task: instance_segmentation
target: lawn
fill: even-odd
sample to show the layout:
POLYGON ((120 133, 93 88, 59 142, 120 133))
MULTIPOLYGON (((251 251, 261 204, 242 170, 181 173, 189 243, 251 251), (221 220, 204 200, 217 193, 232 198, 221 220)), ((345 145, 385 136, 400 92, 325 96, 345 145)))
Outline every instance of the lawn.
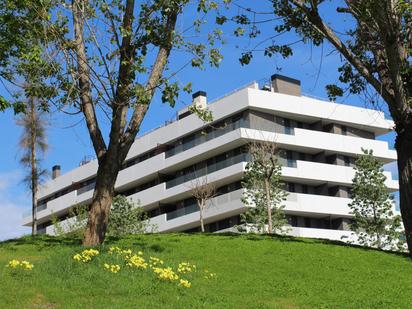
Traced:
POLYGON ((72 257, 83 250, 78 240, 43 237, 32 238, 28 237, 0 243, 0 308, 412 308, 412 261, 402 255, 335 244, 330 242, 292 238, 250 235, 182 234, 153 234, 132 236, 120 239, 109 239, 103 246, 96 248, 101 253, 87 263, 75 261, 72 257), (132 269, 124 265, 122 254, 108 254, 111 246, 143 252, 143 257, 147 262, 150 256, 162 259, 165 266, 171 266, 176 271, 179 263, 188 262, 196 265, 196 271, 179 276, 190 281, 191 288, 179 286, 179 281, 161 281, 150 268, 146 270, 132 269), (5 266, 12 259, 26 260, 34 264, 33 270, 14 271, 5 266), (104 268, 105 263, 121 265, 119 273, 112 273, 104 268), (205 278, 206 270, 216 274, 217 278, 205 278))

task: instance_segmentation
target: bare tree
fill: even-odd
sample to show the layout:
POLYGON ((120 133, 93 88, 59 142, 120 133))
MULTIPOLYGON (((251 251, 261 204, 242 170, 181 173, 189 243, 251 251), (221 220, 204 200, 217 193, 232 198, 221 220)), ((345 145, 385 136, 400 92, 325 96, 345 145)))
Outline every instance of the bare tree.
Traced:
POLYGON ((196 200, 197 205, 199 209, 199 219, 201 228, 201 232, 205 232, 204 225, 204 214, 205 210, 209 205, 211 201, 216 195, 216 189, 215 185, 209 182, 206 176, 197 178, 191 182, 190 186, 191 190, 193 196, 196 200))
POLYGON ((253 223, 262 231, 267 224, 267 232, 271 233, 275 230, 280 230, 286 223, 285 215, 281 203, 286 197, 286 193, 283 188, 283 184, 281 181, 281 166, 278 161, 279 148, 275 142, 269 141, 253 141, 249 143, 249 149, 251 156, 251 161, 247 164, 245 173, 243 178, 242 185, 245 189, 243 199, 242 199, 246 206, 249 206, 249 210, 243 215, 244 221, 253 223))
POLYGON ((27 184, 31 191, 32 199, 32 235, 37 235, 37 196, 39 185, 46 171, 40 167, 41 156, 46 152, 48 145, 46 140, 45 129, 47 123, 43 117, 43 113, 38 110, 39 106, 38 106, 36 98, 30 97, 28 100, 26 113, 15 122, 24 129, 20 138, 18 146, 23 152, 19 162, 26 168, 28 172, 23 181, 27 184))

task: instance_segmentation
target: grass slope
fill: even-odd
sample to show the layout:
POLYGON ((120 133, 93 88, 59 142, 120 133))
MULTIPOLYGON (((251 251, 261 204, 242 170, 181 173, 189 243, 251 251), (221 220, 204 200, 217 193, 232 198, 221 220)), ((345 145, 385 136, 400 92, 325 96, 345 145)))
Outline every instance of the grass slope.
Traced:
POLYGON ((7 308, 412 308, 412 261, 405 256, 311 240, 251 235, 216 235, 155 234, 132 236, 118 240, 112 239, 98 250, 107 251, 111 245, 143 251, 146 256, 152 255, 163 259, 166 264, 176 267, 179 262, 185 261, 194 263, 199 271, 206 269, 216 273, 218 279, 205 279, 199 275, 192 279, 192 286, 189 290, 172 283, 159 281, 151 271, 121 271, 115 275, 102 269, 103 258, 110 258, 109 254, 102 254, 90 264, 83 264, 73 261, 72 256, 82 249, 78 241, 43 237, 33 239, 29 237, 0 243, 0 308, 7 308), (13 258, 28 260, 36 265, 32 271, 13 275, 5 265, 13 258))

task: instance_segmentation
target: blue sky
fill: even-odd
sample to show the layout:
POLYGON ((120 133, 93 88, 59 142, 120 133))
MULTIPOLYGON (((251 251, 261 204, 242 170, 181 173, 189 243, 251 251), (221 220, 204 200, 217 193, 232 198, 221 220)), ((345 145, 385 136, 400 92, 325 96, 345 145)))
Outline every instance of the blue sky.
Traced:
MULTIPOLYGON (((241 52, 241 48, 248 44, 246 39, 237 40, 231 34, 230 29, 224 29, 228 43, 221 48, 224 59, 218 69, 207 68, 203 71, 189 68, 179 73, 178 80, 183 84, 192 81, 194 91, 201 90, 206 91, 209 101, 255 80, 269 79, 272 74, 278 73, 301 80, 303 93, 327 99, 325 91, 325 85, 336 81, 338 77, 337 68, 341 63, 338 55, 334 54, 328 55, 331 50, 330 46, 325 45, 322 53, 322 48, 312 48, 307 45, 296 46, 293 56, 286 60, 279 58, 268 58, 258 53, 249 66, 241 66, 238 61, 241 52)), ((11 110, 0 114, 0 207, 2 213, 0 220, 0 240, 18 236, 24 233, 29 233, 31 229, 20 227, 22 214, 30 209, 30 196, 28 190, 21 181, 25 172, 18 163, 17 141, 21 133, 20 128, 15 125, 15 118, 11 110)), ((85 156, 95 156, 84 122, 80 116, 69 116, 57 112, 50 115, 50 125, 47 132, 50 147, 43 164, 44 168, 50 170, 53 165, 57 164, 61 165, 63 173, 75 168, 85 156)), ((177 110, 191 103, 191 97, 183 92, 176 107, 172 108, 162 103, 157 94, 141 127, 141 133, 158 126, 175 116, 177 110)), ((360 106, 365 106, 364 100, 358 96, 349 96, 337 101, 342 103, 360 106)), ((393 148, 394 134, 388 134, 378 139, 387 140, 393 148)), ((171 60, 177 63, 184 61, 184 56, 177 54, 173 54, 171 60)), ((385 168, 392 171, 396 178, 396 164, 391 164, 385 168)), ((292 35, 285 39, 294 39, 292 35)), ((0 89, 4 95, 4 90, 0 89)))

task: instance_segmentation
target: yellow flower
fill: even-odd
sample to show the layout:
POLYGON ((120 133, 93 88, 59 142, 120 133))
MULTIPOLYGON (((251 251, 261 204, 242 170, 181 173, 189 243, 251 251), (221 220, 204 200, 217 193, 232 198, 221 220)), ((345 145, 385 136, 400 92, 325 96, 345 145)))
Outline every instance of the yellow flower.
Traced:
POLYGON ((82 254, 85 255, 92 257, 95 256, 99 255, 99 251, 94 249, 88 249, 87 251, 87 249, 83 251, 82 254))
POLYGON ((186 287, 186 288, 190 288, 191 286, 191 284, 188 280, 180 279, 179 286, 186 287))
POLYGON ((110 247, 109 249, 109 253, 111 254, 120 252, 122 250, 118 247, 110 247))
POLYGON ((169 267, 165 268, 161 268, 155 267, 153 268, 153 272, 157 274, 159 279, 165 280, 174 281, 179 279, 178 275, 169 267))
POLYGON ((121 253, 125 255, 131 255, 132 254, 132 250, 130 249, 126 250, 122 250, 121 253))
POLYGON ((34 265, 30 263, 27 261, 22 261, 21 264, 24 269, 31 270, 33 269, 34 265))
POLYGON ((137 255, 134 255, 126 259, 127 263, 126 265, 131 266, 129 267, 134 267, 143 269, 147 269, 148 264, 145 262, 144 258, 141 257, 137 255))
POLYGON ((207 279, 212 279, 217 278, 217 275, 214 273, 210 272, 207 270, 203 271, 205 272, 205 274, 204 278, 207 279))
POLYGON ((74 255, 73 258, 73 259, 77 261, 86 263, 92 260, 93 257, 99 255, 99 251, 94 249, 87 249, 85 250, 84 250, 80 253, 74 255))
POLYGON ((152 266, 152 268, 158 265, 158 264, 163 265, 164 263, 164 261, 156 257, 150 257, 149 260, 150 258, 150 262, 149 264, 151 268, 152 266))
POLYGON ((10 261, 9 260, 8 267, 15 268, 19 266, 20 266, 20 261, 14 259, 10 261))
POLYGON ((14 269, 19 268, 21 268, 25 270, 32 270, 34 266, 34 265, 27 261, 23 260, 24 261, 20 261, 18 260, 14 259, 10 261, 9 261, 8 265, 6 266, 14 269))
POLYGON ((178 272, 184 274, 194 271, 196 268, 196 266, 186 262, 183 262, 178 265, 178 272))
POLYGON ((120 265, 114 264, 111 265, 106 263, 105 262, 104 267, 105 269, 113 273, 118 273, 120 270, 120 265))

